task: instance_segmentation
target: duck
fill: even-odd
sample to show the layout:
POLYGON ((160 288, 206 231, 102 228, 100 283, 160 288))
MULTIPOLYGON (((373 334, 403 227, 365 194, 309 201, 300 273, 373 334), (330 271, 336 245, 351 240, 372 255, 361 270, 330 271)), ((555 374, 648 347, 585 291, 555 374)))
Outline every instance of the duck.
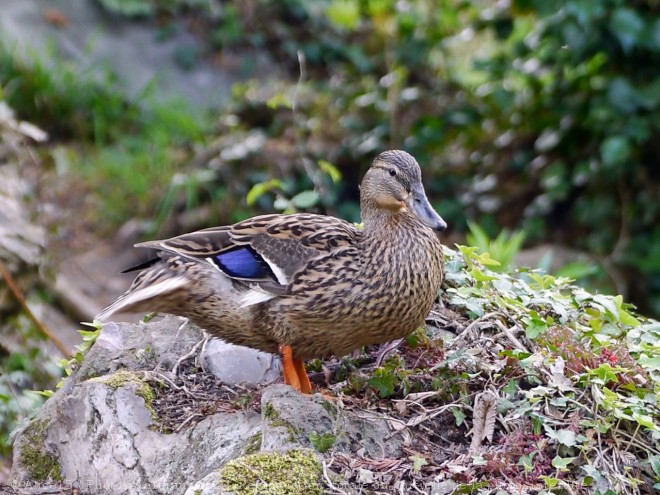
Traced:
POLYGON ((434 302, 443 279, 443 249, 438 233, 446 229, 447 224, 431 205, 423 187, 420 166, 413 156, 403 150, 388 150, 377 155, 360 183, 361 226, 330 216, 306 213, 260 215, 231 225, 208 228, 167 239, 138 243, 135 247, 156 250, 154 257, 126 271, 138 271, 131 287, 95 318, 102 322, 118 312, 163 312, 185 317, 212 335, 227 342, 281 355, 284 381, 302 393, 311 394, 312 387, 304 365, 304 360, 345 355, 363 346, 392 341, 406 336, 422 325, 434 302))

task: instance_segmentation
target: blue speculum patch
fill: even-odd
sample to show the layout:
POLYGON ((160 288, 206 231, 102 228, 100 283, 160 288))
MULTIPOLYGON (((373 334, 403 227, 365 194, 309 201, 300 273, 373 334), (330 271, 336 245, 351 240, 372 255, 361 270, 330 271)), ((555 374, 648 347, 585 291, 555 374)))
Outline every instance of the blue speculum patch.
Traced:
POLYGON ((269 277, 271 272, 266 262, 250 247, 244 247, 234 250, 222 253, 213 257, 214 261, 221 270, 231 277, 247 279, 259 279, 269 277))

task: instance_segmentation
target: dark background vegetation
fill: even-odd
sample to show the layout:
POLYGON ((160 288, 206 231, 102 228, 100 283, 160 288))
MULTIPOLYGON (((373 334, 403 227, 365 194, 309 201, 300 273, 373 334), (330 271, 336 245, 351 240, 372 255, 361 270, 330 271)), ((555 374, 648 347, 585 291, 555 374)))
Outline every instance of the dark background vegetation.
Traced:
MULTIPOLYGON (((225 108, 198 109, 152 99, 148 90, 132 100, 121 91, 122 82, 110 72, 92 77, 67 66, 57 67, 17 57, 9 43, 0 48, 0 95, 22 118, 47 130, 51 140, 38 150, 45 167, 66 169, 63 202, 78 201, 78 222, 96 237, 109 237, 130 219, 140 220, 143 237, 165 236, 218 223, 232 222, 265 211, 313 210, 359 221, 358 181, 373 157, 386 148, 404 148, 421 163, 428 197, 451 226, 446 242, 462 241, 473 221, 473 236, 485 246, 504 229, 523 232, 525 248, 550 243, 571 254, 563 272, 598 290, 622 294, 648 316, 660 316, 660 3, 656 0, 514 0, 507 2, 444 0, 397 1, 391 0, 254 0, 237 2, 181 0, 97 0, 107 14, 152 26, 155 34, 164 39, 181 29, 194 33, 199 43, 176 52, 177 62, 185 67, 204 61, 238 60, 248 68, 257 64, 256 53, 267 53, 284 76, 277 81, 236 83, 225 108)), ((5 363, 7 369, 29 365, 5 363)))
POLYGON ((98 215, 118 226, 132 216, 158 220, 162 234, 162 220, 174 212, 207 204, 212 217, 200 216, 199 226, 215 222, 230 222, 275 206, 309 208, 359 220, 357 182, 372 157, 383 148, 406 148, 422 163, 429 195, 449 222, 456 240, 467 230, 467 220, 477 221, 491 237, 503 228, 523 230, 527 247, 549 242, 589 253, 591 262, 569 274, 590 276, 601 289, 627 295, 645 313, 660 315, 660 257, 659 196, 660 7, 656 0, 626 2, 621 0, 477 2, 447 0, 411 2, 340 0, 317 2, 256 0, 238 3, 186 1, 104 0, 99 3, 112 14, 151 24, 159 37, 183 28, 197 34, 200 44, 177 52, 179 64, 194 64, 202 58, 222 60, 240 54, 241 64, 251 65, 253 52, 266 51, 286 76, 277 83, 248 82, 234 86, 232 103, 203 117, 186 108, 153 104, 147 94, 136 101, 127 100, 117 89, 122 84, 109 74, 101 84, 77 74, 19 62, 6 47, 0 61, 3 96, 20 116, 49 130, 53 143, 75 143, 79 153, 77 162, 88 186, 104 203, 98 215), (259 186, 246 205, 245 195, 255 183, 259 186), (213 150, 205 154, 192 151, 193 144, 213 150), (130 207, 122 199, 127 193, 136 196, 130 207), (293 205, 286 200, 310 190, 293 205))

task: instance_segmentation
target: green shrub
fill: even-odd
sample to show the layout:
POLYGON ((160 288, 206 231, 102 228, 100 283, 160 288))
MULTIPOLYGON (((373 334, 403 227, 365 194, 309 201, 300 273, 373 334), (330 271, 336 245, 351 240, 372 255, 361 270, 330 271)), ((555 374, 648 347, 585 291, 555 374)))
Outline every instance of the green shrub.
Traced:
POLYGON ((130 132, 139 121, 140 111, 139 106, 128 101, 123 94, 120 82, 112 72, 98 69, 94 71, 80 69, 74 63, 56 59, 51 49, 45 58, 35 54, 24 55, 15 47, 0 42, 0 86, 3 97, 21 118, 37 125, 47 131, 52 139, 59 140, 75 139, 90 140, 103 144, 117 138, 121 134, 130 132))

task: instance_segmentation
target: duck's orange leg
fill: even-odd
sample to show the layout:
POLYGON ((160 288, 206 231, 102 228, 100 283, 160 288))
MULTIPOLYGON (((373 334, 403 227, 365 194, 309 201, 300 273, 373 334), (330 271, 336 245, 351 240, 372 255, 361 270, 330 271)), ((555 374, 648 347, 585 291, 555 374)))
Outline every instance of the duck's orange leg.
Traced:
POLYGON ((285 383, 291 386, 297 390, 302 392, 302 386, 298 375, 293 356, 293 352, 291 346, 281 344, 279 350, 282 357, 283 374, 285 383))
POLYGON ((299 358, 294 357, 291 346, 285 345, 280 345, 279 350, 282 357, 283 372, 285 383, 290 385, 303 394, 310 394, 312 391, 312 387, 305 369, 303 360, 299 358))
POLYGON ((304 394, 312 394, 312 386, 306 371, 303 360, 300 358, 293 358, 293 364, 296 371, 297 375, 300 385, 300 391, 304 394))

